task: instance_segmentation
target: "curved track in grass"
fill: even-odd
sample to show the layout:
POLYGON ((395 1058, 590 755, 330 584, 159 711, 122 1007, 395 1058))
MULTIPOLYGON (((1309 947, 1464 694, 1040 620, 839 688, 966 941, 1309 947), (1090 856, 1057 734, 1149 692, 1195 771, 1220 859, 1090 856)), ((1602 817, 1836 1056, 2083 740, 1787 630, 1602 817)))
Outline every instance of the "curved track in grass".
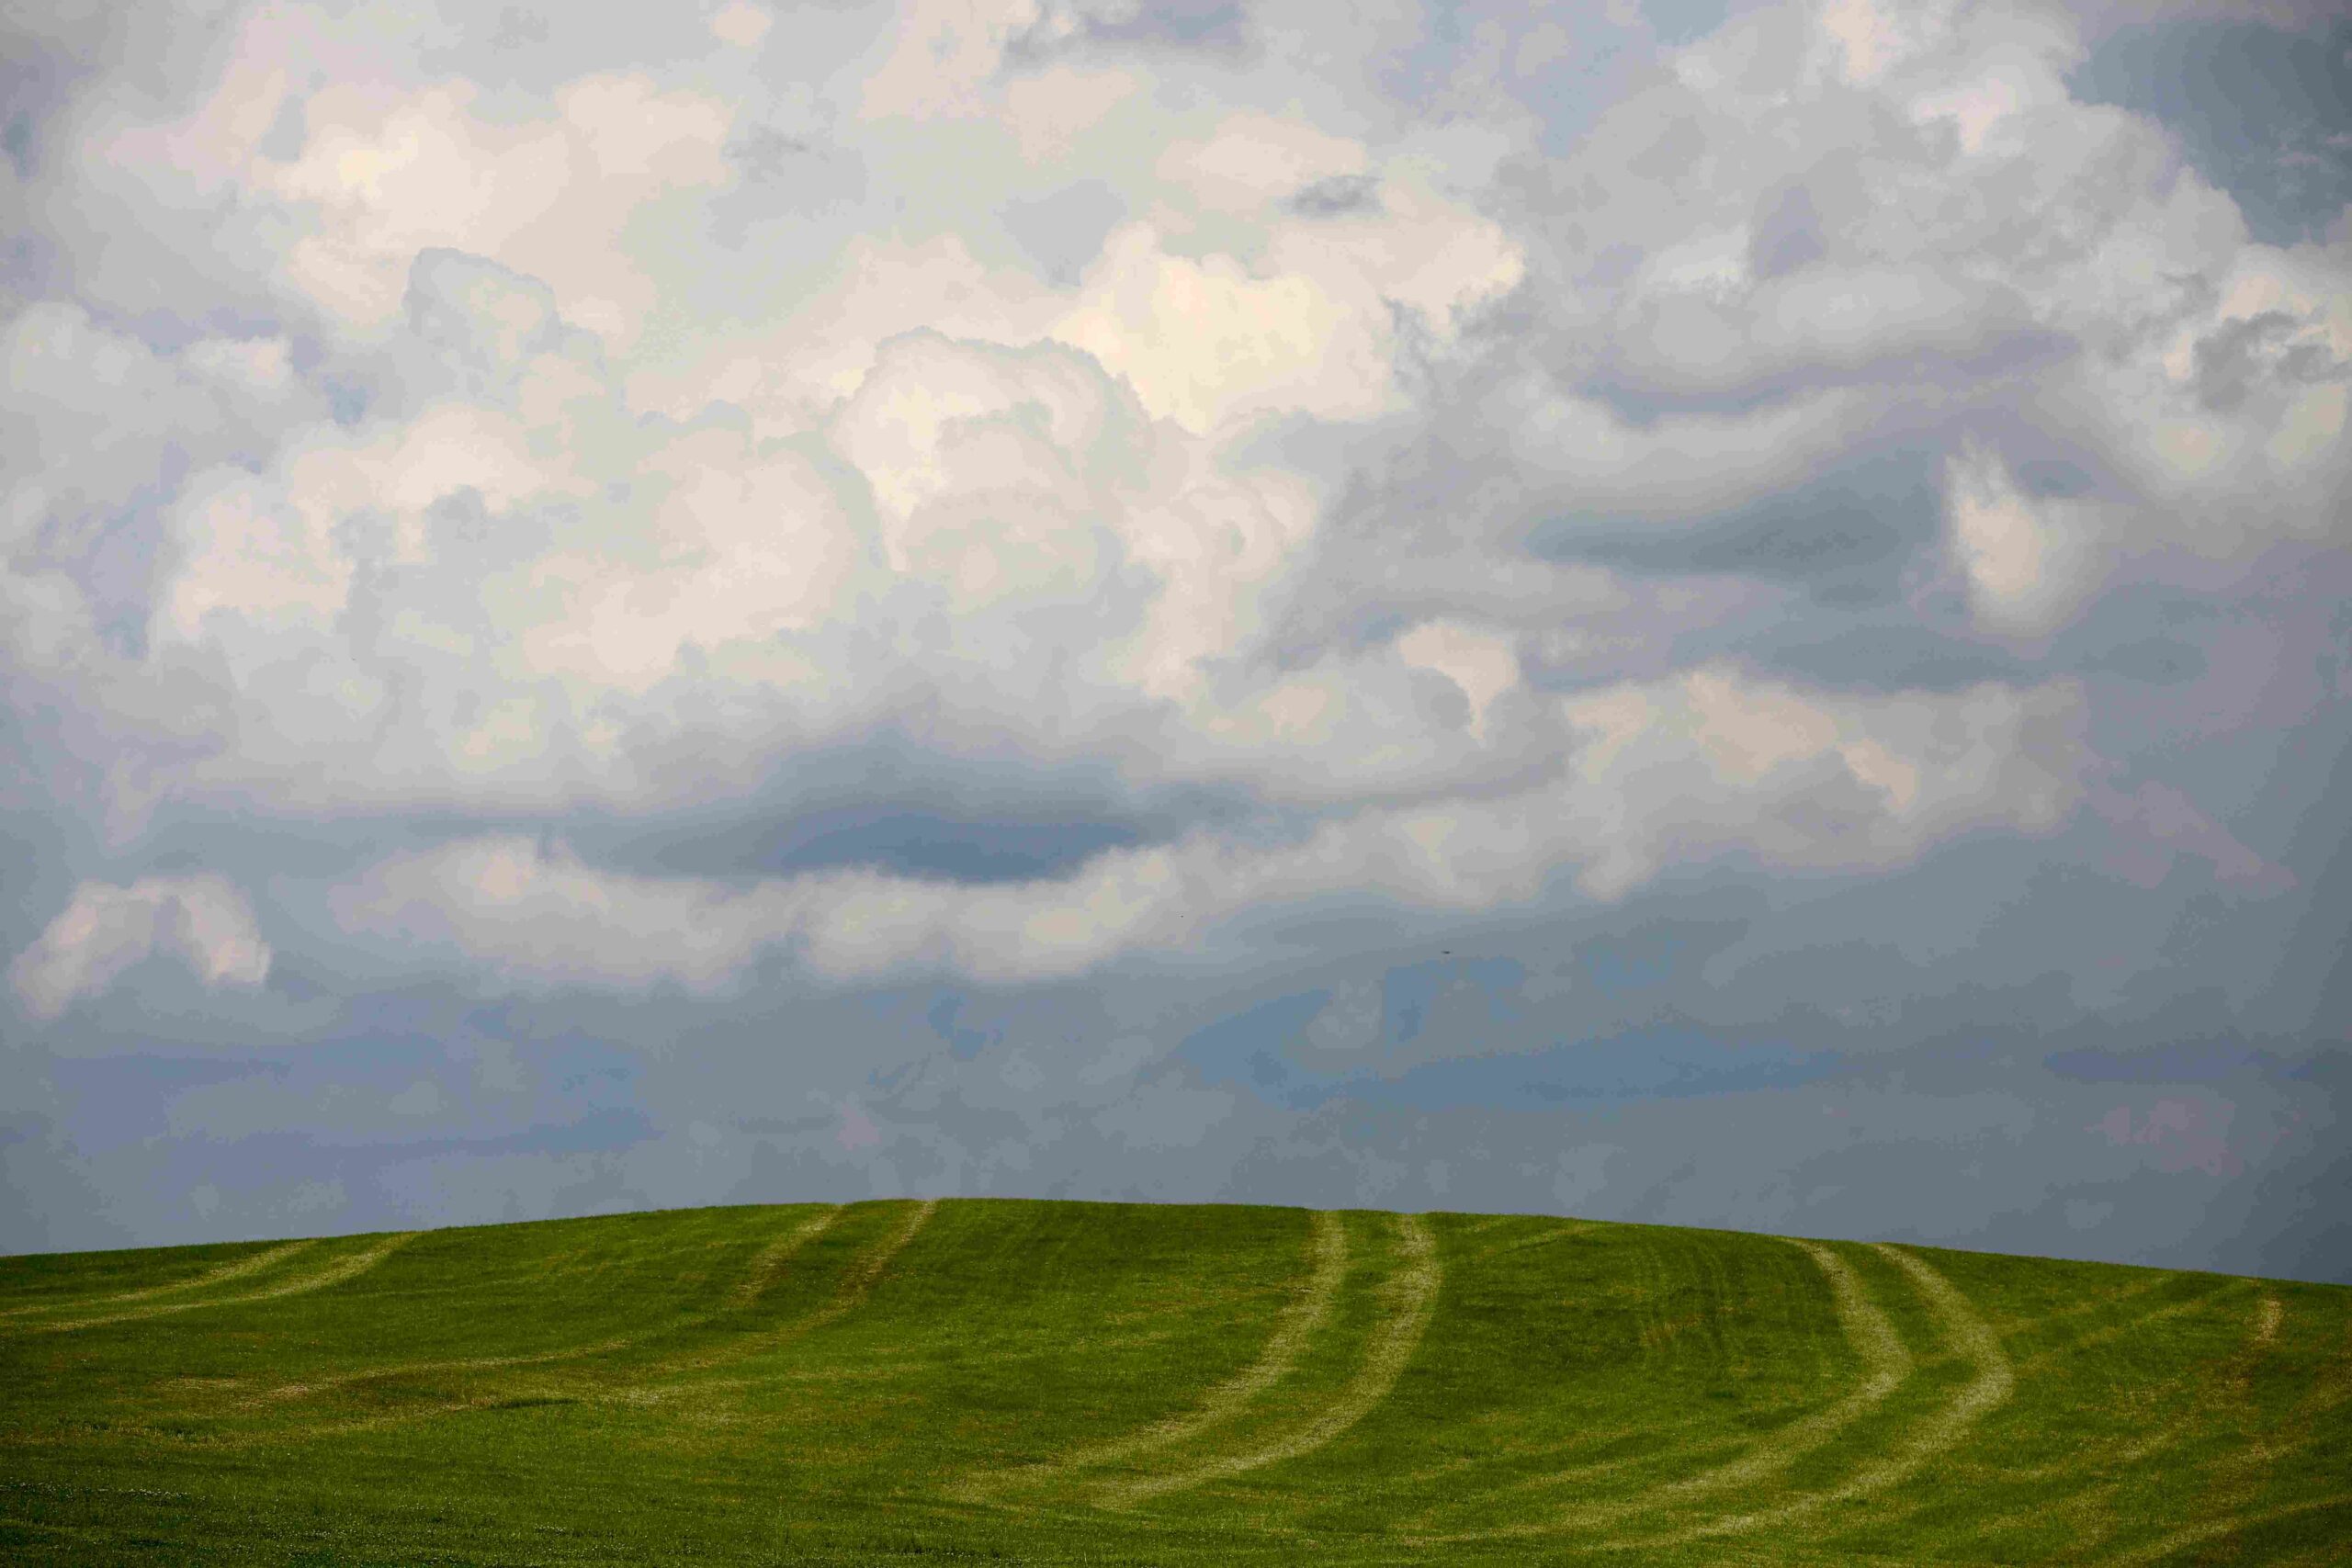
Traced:
POLYGON ((308 1244, 290 1244, 254 1260, 250 1267, 220 1269, 202 1280, 128 1293, 111 1300, 140 1300, 143 1303, 89 1315, 40 1318, 13 1327, 23 1333, 68 1333, 200 1310, 244 1306, 339 1286, 373 1269, 412 1239, 415 1233, 400 1233, 374 1241, 369 1245, 340 1253, 323 1265, 238 1294, 158 1303, 146 1298, 183 1290, 191 1290, 258 1272, 308 1248, 308 1244))
POLYGON ((1348 1382, 1304 1422, 1265 1441, 1239 1444, 1180 1469, 1099 1487, 1096 1497, 1114 1506, 1126 1506, 1295 1459, 1324 1447, 1368 1416, 1390 1393, 1427 1328, 1442 1275, 1433 1235, 1419 1216, 1397 1216, 1398 1247, 1396 1265, 1377 1287, 1382 1316, 1367 1337, 1360 1361, 1348 1382))
POLYGON ((1273 1331, 1256 1358, 1239 1372, 1217 1383, 1183 1409, 1117 1438, 1035 1466, 980 1479, 967 1489, 973 1496, 985 1496, 1001 1488, 1045 1483, 1071 1472, 1130 1461, 1158 1450, 1201 1437, 1237 1418, 1292 1370, 1330 1313, 1345 1278, 1349 1257, 1346 1224, 1340 1214, 1323 1212, 1311 1217, 1308 1268, 1293 1300, 1284 1306, 1273 1331))
POLYGON ((0 1325, 35 1314, 45 1319, 58 1313, 87 1312, 94 1307, 108 1307, 212 1288, 266 1270, 319 1245, 315 1239, 304 1239, 262 1247, 209 1269, 138 1289, 92 1296, 81 1295, 15 1306, 0 1313, 0 1325))
POLYGON ((1527 1218, 962 1201, 697 1211, 195 1252, 0 1259, 0 1559, 72 1563, 234 1540, 252 1562, 863 1562, 979 1557, 1018 1562, 2021 1562, 2130 1563, 2352 1561, 2352 1291, 1946 1252, 1527 1218))

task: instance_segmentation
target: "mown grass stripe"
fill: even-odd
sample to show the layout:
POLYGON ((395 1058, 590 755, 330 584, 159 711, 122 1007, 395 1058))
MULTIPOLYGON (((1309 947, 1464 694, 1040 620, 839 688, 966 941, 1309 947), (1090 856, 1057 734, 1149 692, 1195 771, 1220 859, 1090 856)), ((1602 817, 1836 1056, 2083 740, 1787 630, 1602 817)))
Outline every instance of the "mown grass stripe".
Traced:
POLYGON ((1790 1244, 1803 1250, 1827 1279, 1841 1330, 1860 1359, 1864 1375, 1860 1383, 1829 1408, 1801 1417, 1761 1440, 1747 1456, 1702 1473, 1659 1484, 1645 1496, 1615 1509, 1589 1513, 1584 1517, 1612 1517, 1663 1507, 1726 1489, 1749 1487, 1792 1466, 1803 1457, 1823 1446, 1887 1398, 1911 1376, 1914 1363, 1894 1324, 1871 1298, 1852 1268, 1823 1244, 1796 1239, 1790 1244))
POLYGON ((2209 1426, 2211 1415, 2210 1398, 2215 1384, 2227 1389, 2234 1399, 2246 1402, 2252 1365, 2275 1344, 2286 1316, 2283 1303, 2275 1295, 2265 1295, 2258 1303, 2243 1348, 2221 1367, 2190 1366, 2148 1388, 2144 1404, 2162 1396, 2177 1400, 2188 1406, 2172 1419, 2124 1440, 2075 1446, 2064 1458, 2043 1465, 2021 1465, 2008 1460, 1998 1468, 1998 1476, 2012 1480, 2058 1481, 2080 1472, 2086 1460, 2095 1460, 2102 1470, 2137 1465, 2155 1454, 2178 1445, 2186 1437, 2209 1426))
POLYGON ((1279 1314, 1272 1333, 1251 1365, 1211 1389, 1188 1408, 1122 1437, 1036 1466, 1001 1472, 965 1483, 977 1492, 1000 1484, 1027 1485, 1046 1482, 1069 1472, 1119 1462, 1204 1433, 1240 1416, 1258 1396, 1290 1372, 1330 1312, 1347 1271, 1349 1252, 1344 1220, 1337 1212, 1316 1212, 1311 1215, 1307 1273, 1299 1290, 1279 1314))
MULTIPOLYGON (((659 1391, 681 1373, 723 1366, 783 1346, 842 1319, 861 1306, 898 1256, 927 1224, 938 1208, 937 1199, 913 1202, 902 1223, 853 1260, 832 1295, 817 1310, 766 1332, 746 1335, 720 1348, 697 1355, 673 1358, 648 1371, 653 1374, 624 1389, 605 1393, 606 1398, 637 1404, 667 1396, 659 1391)), ((827 1224, 807 1228, 795 1248, 831 1227, 827 1224)))
POLYGON ((2253 1290, 2250 1280, 2227 1280, 2188 1299, 2169 1303, 2107 1323, 2084 1334, 2055 1343, 2015 1362, 2020 1371, 2039 1372, 2062 1359, 2146 1331, 2155 1325, 2180 1317, 2196 1315, 2253 1290))
POLYGON ((317 1239, 302 1239, 271 1247, 187 1279, 109 1295, 27 1304, 0 1313, 0 1319, 48 1312, 83 1310, 96 1306, 111 1306, 204 1289, 250 1276, 318 1246, 317 1239))
MULTIPOLYGON (((1834 1404, 1800 1418, 1748 1447, 1743 1456, 1693 1474, 1649 1486, 1636 1496, 1613 1503, 1590 1503, 1575 1506, 1552 1519, 1427 1538, 1450 1543, 1582 1533, 1623 1519, 1660 1510, 1725 1489, 1749 1487, 1794 1465, 1883 1402, 1911 1375, 1914 1361, 1895 1328, 1849 1265, 1821 1243, 1787 1237, 1789 1244, 1804 1252, 1826 1280, 1842 1333, 1862 1363, 1862 1382, 1834 1404)), ((1573 1476, 1591 1477, 1646 1462, 1667 1462, 1678 1455, 1670 1451, 1516 1483, 1512 1491, 1559 1485, 1573 1476)))
POLYGON ((1387 1313, 1354 1377, 1319 1417, 1283 1438, 1255 1449, 1223 1456, 1176 1472, 1108 1484, 1099 1490, 1096 1496, 1113 1506, 1128 1506, 1296 1458, 1322 1447, 1361 1421, 1388 1394, 1416 1349, 1432 1314, 1442 1276, 1433 1235, 1420 1216, 1399 1215, 1397 1222, 1402 1265, 1382 1285, 1387 1313))
POLYGON ((1998 1335, 1977 1314, 1964 1295, 1933 1267, 1908 1250, 1877 1243, 1873 1248, 1902 1269, 1929 1304, 1946 1336, 1975 1370, 1975 1374, 1948 1404, 1905 1433, 1888 1455, 1867 1464, 1838 1486, 1804 1495, 1774 1507, 1733 1516, 1652 1540, 1645 1544, 1667 1545, 1790 1523, 1835 1504, 1850 1501, 1885 1490, 1918 1473, 1931 1461, 1957 1445, 1970 1427, 2013 1394, 2016 1378, 1998 1335))
POLYGON ((331 1288, 355 1279, 378 1266, 393 1252, 414 1238, 415 1233, 401 1233, 386 1238, 372 1247, 345 1257, 319 1269, 269 1288, 235 1296, 145 1305, 130 1311, 60 1322, 46 1322, 28 1326, 32 1333, 62 1333, 192 1311, 254 1304, 331 1288))
MULTIPOLYGON (((861 1256, 826 1306, 775 1331, 747 1335, 720 1350, 669 1359, 644 1370, 648 1374, 618 1387, 575 1386, 563 1391, 528 1390, 529 1396, 626 1405, 659 1404, 677 1392, 676 1374, 724 1365, 777 1347, 845 1314, 862 1301, 891 1260, 932 1216, 938 1204, 934 1199, 915 1204, 908 1218, 876 1247, 861 1256)), ((375 1416, 330 1421, 220 1440, 232 1447, 248 1447, 289 1438, 306 1440, 366 1433, 497 1407, 502 1401, 517 1396, 515 1388, 507 1387, 375 1416)), ((514 1361, 511 1365, 545 1364, 626 1348, 650 1335, 623 1337, 589 1347, 577 1356, 562 1351, 514 1361)), ((787 1255, 831 1226, 841 1214, 838 1209, 796 1228, 775 1245, 791 1244, 787 1255)), ((718 1314, 679 1318, 657 1332, 695 1326, 718 1314)), ((784 1258, 769 1258, 768 1284, 784 1258)), ((297 1388, 294 1396, 314 1391, 297 1388)))
POLYGON ((2139 1568, 2179 1556, 2192 1549, 2276 1523, 2329 1510, 2352 1508, 2352 1491, 2226 1516, 2172 1532, 2145 1546, 2105 1559, 2111 1568, 2139 1568))
MULTIPOLYGON (((722 1315, 718 1312, 684 1314, 636 1333, 548 1350, 502 1356, 444 1359, 387 1363, 333 1375, 285 1383, 242 1401, 242 1407, 251 1408, 405 1377, 543 1367, 613 1354, 659 1336, 703 1326, 722 1315)), ((743 1280, 729 1292, 728 1306, 734 1311, 748 1310, 769 1287, 789 1257, 837 1222, 841 1210, 837 1204, 781 1234, 755 1257, 743 1280)))
POLYGON ((271 1249, 245 1247, 115 1259, 0 1258, 7 1298, 72 1280, 85 1318, 237 1297, 99 1334, 0 1337, 0 1472, 58 1491, 7 1491, 0 1557, 96 1561, 199 1554, 230 1539, 255 1561, 622 1561, 657 1564, 973 1560, 1228 1564, 1581 1562, 1719 1563, 2328 1562, 2352 1536, 2340 1456, 2352 1441, 2352 1292, 2326 1286, 2172 1275, 2149 1295, 2149 1271, 1592 1224, 1555 1246, 1556 1224, 1346 1213, 1337 1299, 1310 1311, 1324 1224, 1301 1211, 990 1203, 854 1203, 818 1232, 815 1208, 744 1208, 442 1232, 354 1285, 321 1290, 384 1239, 341 1239, 209 1289, 157 1291, 271 1249), (958 1484, 1009 1451, 1057 1462, 1193 1421, 1220 1388, 1238 1401, 1223 1418, 1114 1461, 977 1497, 958 1484), (255 1391, 402 1371, 424 1374, 311 1404, 228 1404, 255 1391), (2034 1363, 2060 1337, 2129 1324, 2122 1339, 2034 1363), (1413 1230, 1431 1231, 1415 1334, 1413 1230), (1835 1425, 1905 1362, 1906 1380, 1847 1426, 1835 1425), (683 1358, 734 1362, 648 1384, 683 1358), (184 1493, 153 1507, 124 1487, 184 1493))
POLYGON ((740 1310, 749 1308, 774 1285, 785 1264, 803 1247, 833 1226, 842 1215, 841 1206, 833 1205, 775 1238, 754 1258, 742 1280, 730 1292, 729 1303, 740 1310))

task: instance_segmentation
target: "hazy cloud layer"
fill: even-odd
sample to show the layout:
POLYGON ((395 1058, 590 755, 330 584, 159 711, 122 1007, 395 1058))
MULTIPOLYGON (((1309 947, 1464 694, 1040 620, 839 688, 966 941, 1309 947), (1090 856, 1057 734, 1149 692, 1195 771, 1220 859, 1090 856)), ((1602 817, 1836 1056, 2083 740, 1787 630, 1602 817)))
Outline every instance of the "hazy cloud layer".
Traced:
POLYGON ((1810 3, 1361 8, 946 0, 778 8, 736 1, 594 17, 537 6, 9 9, 0 187, 0 813, 4 1244, 21 1248, 914 1189, 1544 1209, 2352 1276, 2341 1110, 2351 898, 2340 804, 2352 597, 2351 32, 2318 6, 1810 3))

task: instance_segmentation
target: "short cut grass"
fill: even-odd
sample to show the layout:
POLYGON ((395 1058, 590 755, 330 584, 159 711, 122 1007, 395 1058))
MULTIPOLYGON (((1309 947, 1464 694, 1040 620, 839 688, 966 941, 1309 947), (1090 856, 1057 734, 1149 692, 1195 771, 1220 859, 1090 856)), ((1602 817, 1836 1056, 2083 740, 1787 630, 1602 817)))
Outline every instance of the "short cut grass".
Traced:
POLYGON ((10 1561, 309 1563, 1425 1562, 2338 1562, 2352 1552, 2352 1292, 2340 1288, 1984 1255, 1541 1218, 960 1200, 714 1209, 318 1241, 0 1258, 0 1555, 10 1561))

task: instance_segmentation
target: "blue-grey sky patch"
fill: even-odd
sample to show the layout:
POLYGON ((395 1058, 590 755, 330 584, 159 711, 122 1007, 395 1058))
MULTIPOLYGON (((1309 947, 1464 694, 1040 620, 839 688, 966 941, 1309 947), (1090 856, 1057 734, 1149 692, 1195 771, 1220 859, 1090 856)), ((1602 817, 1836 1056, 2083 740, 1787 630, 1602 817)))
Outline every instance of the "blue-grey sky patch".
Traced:
POLYGON ((1805 187, 1800 183, 1770 196, 1758 209, 1751 243, 1750 266, 1758 277, 1776 277, 1800 269, 1827 254, 1821 217, 1805 187))
POLYGON ((1020 62, 1040 61, 1081 51, 1129 49, 1193 52, 1220 57, 1238 57, 1249 49, 1251 39, 1250 6, 1229 0, 1161 0, 1156 4, 1141 4, 1132 0, 1084 0, 1078 4, 1053 6, 1042 19, 1013 34, 1007 46, 1008 58, 1020 62))
POLYGON ((1126 203, 1112 186, 1100 180, 1080 180, 1039 197, 1011 199, 1000 209, 1000 218, 1009 234, 1048 277, 1057 283, 1071 284, 1100 252, 1104 238, 1128 213, 1126 203))
POLYGON ((2299 31, 2252 22, 2211 21, 2151 24, 2120 29, 2102 39, 2069 79, 2069 90, 2085 102, 2116 104, 2154 117, 2179 138, 2184 152, 2199 172, 2229 192, 2256 238, 2280 245, 2319 238, 2352 201, 2352 23, 2340 22, 2299 31))
POLYGON ((1658 41, 1668 46, 1680 46, 1708 36, 1721 27, 1733 12, 1733 0, 1645 0, 1640 9, 1658 41))

